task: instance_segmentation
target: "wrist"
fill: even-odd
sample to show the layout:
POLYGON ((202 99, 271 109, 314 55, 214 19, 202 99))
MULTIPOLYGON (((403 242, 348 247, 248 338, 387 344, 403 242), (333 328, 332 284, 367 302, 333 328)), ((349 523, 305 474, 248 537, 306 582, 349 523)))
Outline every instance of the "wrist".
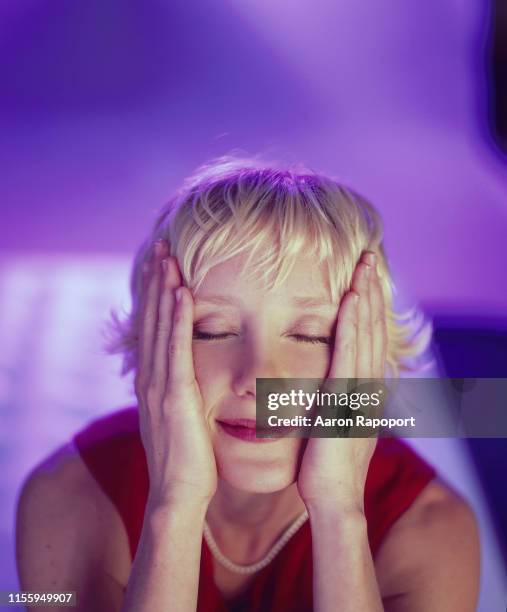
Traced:
POLYGON ((206 512, 201 506, 158 506, 156 507, 150 507, 145 514, 144 520, 145 524, 144 526, 151 535, 155 542, 161 541, 172 534, 185 538, 188 545, 195 536, 199 540, 202 536, 206 512))
POLYGON ((360 523, 366 520, 364 509, 364 503, 354 502, 345 502, 342 500, 337 501, 333 500, 326 500, 324 501, 314 501, 306 503, 307 510, 309 515, 310 521, 340 520, 341 522, 360 523))
POLYGON ((156 523, 165 522, 169 517, 174 518, 180 517, 184 519, 187 518, 193 521, 204 521, 210 500, 204 499, 196 499, 172 498, 160 499, 148 499, 146 506, 145 514, 150 517, 151 522, 156 523))
POLYGON ((213 495, 201 493, 196 487, 171 487, 166 488, 162 491, 155 488, 150 488, 147 501, 147 506, 154 509, 171 507, 173 509, 183 509, 187 508, 191 510, 200 509, 206 510, 211 501, 213 495))
POLYGON ((314 510, 309 516, 309 522, 313 540, 317 547, 326 546, 330 545, 338 539, 343 546, 354 545, 362 541, 367 541, 368 534, 366 518, 364 514, 358 511, 348 511, 345 513, 330 512, 329 510, 320 510, 314 510))

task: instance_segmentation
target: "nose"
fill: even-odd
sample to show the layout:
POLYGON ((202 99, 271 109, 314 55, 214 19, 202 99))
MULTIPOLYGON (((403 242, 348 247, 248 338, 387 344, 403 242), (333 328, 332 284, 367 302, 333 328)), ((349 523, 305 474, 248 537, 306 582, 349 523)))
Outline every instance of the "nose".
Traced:
POLYGON ((257 344, 256 346, 245 346, 242 356, 238 361, 233 380, 233 390, 237 395, 241 397, 245 396, 256 397, 256 378, 281 378, 285 376, 282 367, 273 350, 268 346, 261 346, 257 344))

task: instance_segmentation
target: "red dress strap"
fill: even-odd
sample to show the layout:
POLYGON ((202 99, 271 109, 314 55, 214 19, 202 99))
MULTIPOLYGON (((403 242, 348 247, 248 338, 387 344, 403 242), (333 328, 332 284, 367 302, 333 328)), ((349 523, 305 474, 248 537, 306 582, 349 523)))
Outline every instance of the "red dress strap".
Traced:
POLYGON ((140 436, 138 411, 136 407, 129 407, 98 418, 74 435, 73 440, 83 460, 90 472, 117 509, 124 523, 128 536, 131 555, 134 558, 142 527, 149 486, 149 477, 144 449, 140 436))

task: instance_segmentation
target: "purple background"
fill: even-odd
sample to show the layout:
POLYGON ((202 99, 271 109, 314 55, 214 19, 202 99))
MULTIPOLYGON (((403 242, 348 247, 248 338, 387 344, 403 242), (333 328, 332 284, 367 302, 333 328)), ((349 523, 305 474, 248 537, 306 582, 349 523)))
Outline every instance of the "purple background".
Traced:
POLYGON ((409 296, 423 303, 464 311, 505 314, 507 305, 507 290, 503 283, 505 261, 502 248, 507 231, 507 185, 504 162, 492 148, 486 130, 486 82, 482 55, 487 24, 486 3, 477 0, 366 2, 324 0, 286 4, 280 1, 118 2, 12 2, 2 6, 0 64, 2 79, 2 187, 3 219, 0 241, 3 250, 73 253, 109 252, 131 254, 142 238, 154 212, 197 164, 236 148, 306 164, 337 176, 373 200, 385 217, 388 252, 401 284, 409 296))
MULTIPOLYGON (((0 4, 0 341, 0 460, 3 470, 0 486, 2 588, 14 588, 13 533, 15 499, 21 480, 32 466, 90 418, 131 401, 130 382, 117 379, 118 360, 100 355, 100 324, 111 306, 128 305, 126 290, 129 262, 161 205, 196 165, 235 149, 291 162, 301 161, 318 170, 332 174, 370 198, 385 218, 387 251, 396 277, 399 307, 419 303, 428 313, 456 317, 475 317, 494 330, 505 326, 507 303, 505 242, 507 238, 507 182, 505 161, 487 131, 488 88, 485 65, 488 4, 480 0, 366 0, 301 0, 293 4, 279 0, 120 1, 27 0, 0 4)), ((471 501, 480 516, 486 550, 481 602, 481 610, 503 609, 507 596, 505 575, 473 468, 461 446, 434 441, 421 449, 471 501)))

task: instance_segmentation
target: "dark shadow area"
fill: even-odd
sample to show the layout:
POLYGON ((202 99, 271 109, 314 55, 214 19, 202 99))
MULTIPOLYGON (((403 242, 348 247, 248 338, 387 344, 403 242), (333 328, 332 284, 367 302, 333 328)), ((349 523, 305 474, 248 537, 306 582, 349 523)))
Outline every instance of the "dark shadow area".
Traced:
POLYGON ((491 97, 490 106, 490 119, 493 135, 503 151, 507 153, 507 3, 503 0, 493 0, 492 5, 491 34, 488 68, 490 76, 491 97))
MULTIPOLYGON (((447 316, 433 315, 434 331, 434 350, 437 357, 440 372, 449 377, 467 377, 500 378, 507 377, 507 320, 488 320, 477 318, 454 318, 447 316)), ((473 438, 466 441, 485 494, 501 547, 505 565, 507 566, 507 489, 505 485, 505 467, 507 463, 507 439, 473 438)))

